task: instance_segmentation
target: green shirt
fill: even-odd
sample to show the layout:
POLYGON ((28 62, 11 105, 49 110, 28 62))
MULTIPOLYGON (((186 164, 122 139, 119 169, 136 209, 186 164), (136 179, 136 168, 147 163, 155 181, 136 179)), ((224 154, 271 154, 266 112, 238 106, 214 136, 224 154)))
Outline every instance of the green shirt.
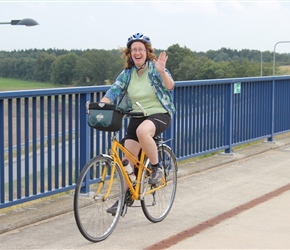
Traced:
POLYGON ((160 113, 167 113, 167 110, 163 107, 153 89, 150 83, 148 75, 148 68, 146 68, 146 69, 142 74, 141 76, 138 76, 136 68, 132 70, 130 82, 128 88, 128 95, 132 102, 132 105, 133 111, 140 112, 140 110, 138 107, 135 103, 138 102, 140 103, 142 107, 146 110, 148 116, 149 115, 160 113))
MULTIPOLYGON (((110 99, 111 102, 115 102, 117 99, 117 105, 119 109, 124 110, 133 110, 132 103, 127 91, 129 83, 131 78, 131 74, 134 68, 128 68, 130 69, 125 69, 120 73, 115 82, 111 85, 110 89, 106 92, 105 96, 110 99)), ((165 88, 162 78, 159 73, 155 67, 154 62, 149 60, 148 63, 148 76, 149 82, 158 99, 162 105, 172 117, 175 112, 175 108, 170 91, 165 88)), ((166 73, 172 78, 171 75, 167 69, 165 69, 166 73)))

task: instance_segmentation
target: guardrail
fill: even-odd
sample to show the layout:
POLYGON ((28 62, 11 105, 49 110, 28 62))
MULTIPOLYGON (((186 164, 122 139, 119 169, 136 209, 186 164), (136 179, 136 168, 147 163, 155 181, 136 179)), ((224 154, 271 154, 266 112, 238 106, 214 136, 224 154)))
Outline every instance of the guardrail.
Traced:
POLYGON ((178 82, 177 81, 174 95, 177 108, 177 114, 175 120, 175 124, 174 149, 179 159, 184 159, 203 154, 221 150, 225 150, 227 153, 232 152, 232 147, 238 145, 265 138, 272 142, 274 135, 289 131, 290 127, 289 99, 290 87, 290 76, 283 77, 273 77, 239 78, 230 79, 178 82))
MULTIPOLYGON (((90 158, 103 152, 110 147, 111 140, 107 140, 106 132, 95 131, 87 126, 87 118, 85 104, 87 100, 99 101, 109 86, 97 86, 95 87, 82 87, 25 91, 0 92, 0 208, 10 206, 74 189, 80 170, 90 158)), ((170 145, 174 150, 179 161, 200 155, 223 150, 227 153, 231 153, 234 146, 265 138, 271 141, 275 135, 290 131, 289 95, 290 91, 290 76, 273 77, 241 78, 213 80, 176 82, 176 86, 173 92, 174 100, 177 111, 170 127, 163 136, 173 138, 170 145)), ((119 138, 123 137, 129 121, 125 120, 123 128, 119 133, 119 138)))

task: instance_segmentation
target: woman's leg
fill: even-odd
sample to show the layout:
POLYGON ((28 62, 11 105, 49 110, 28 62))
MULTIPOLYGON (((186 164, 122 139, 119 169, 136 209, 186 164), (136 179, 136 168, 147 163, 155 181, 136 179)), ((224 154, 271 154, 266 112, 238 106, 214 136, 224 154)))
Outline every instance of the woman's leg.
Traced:
POLYGON ((146 120, 142 122, 137 129, 136 133, 141 147, 145 152, 150 161, 151 164, 154 165, 158 164, 158 159, 157 150, 155 142, 153 138, 155 134, 156 128, 153 122, 149 120, 146 120))
POLYGON ((137 133, 138 139, 140 143, 141 147, 145 152, 150 161, 152 168, 152 174, 149 180, 150 185, 151 184, 157 184, 160 180, 162 177, 163 173, 162 169, 159 165, 158 160, 158 156, 156 144, 153 138, 155 134, 156 128, 153 122, 149 120, 147 120, 141 123, 136 131, 137 133))
MULTIPOLYGON (((136 141, 131 139, 126 139, 124 145, 126 149, 128 149, 137 159, 140 150, 141 148, 140 143, 136 141)), ((131 161, 130 163, 133 168, 131 161)))
POLYGON ((131 120, 127 132, 127 138, 125 142, 125 146, 133 155, 137 157, 141 147, 145 151, 146 155, 149 159, 152 167, 152 175, 150 179, 149 178, 149 183, 153 184, 157 184, 162 176, 162 167, 159 166, 158 158, 158 154, 156 144, 153 138, 156 135, 160 134, 166 130, 170 124, 171 119, 169 114, 158 114, 150 116, 146 120, 133 119, 131 120), (139 142, 138 144, 137 139, 139 142))

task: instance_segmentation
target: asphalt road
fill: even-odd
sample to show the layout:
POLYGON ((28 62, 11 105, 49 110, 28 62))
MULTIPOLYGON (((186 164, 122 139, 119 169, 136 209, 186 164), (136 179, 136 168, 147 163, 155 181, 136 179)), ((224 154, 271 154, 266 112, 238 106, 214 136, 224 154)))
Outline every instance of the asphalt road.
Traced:
MULTIPOLYGON (((73 214, 73 195, 69 194, 57 199, 49 200, 37 204, 15 209, 8 212, 0 212, 0 249, 145 249, 163 240, 176 235, 185 230, 210 219, 280 187, 290 183, 290 135, 284 135, 275 142, 264 142, 237 150, 235 154, 228 155, 222 154, 180 165, 177 193, 173 207, 168 216, 164 221, 154 224, 147 220, 137 202, 134 207, 130 207, 125 217, 121 218, 117 227, 111 236, 104 241, 97 243, 92 243, 86 240, 78 231, 73 214)), ((199 236, 210 231, 204 231, 187 241, 180 242, 174 246, 167 246, 173 249, 199 249, 203 248, 203 244, 197 244, 199 236)), ((217 248, 225 248, 227 240, 224 235, 217 232, 216 237, 224 240, 217 248)), ((235 226, 233 234, 239 235, 239 230, 243 230, 244 235, 247 235, 247 228, 235 226)), ((281 238, 285 233, 290 234, 290 226, 281 228, 281 238)), ((263 235, 255 235, 258 242, 266 242, 263 235)), ((207 234, 205 242, 211 242, 211 234, 207 234)), ((242 248, 243 245, 236 241, 236 248, 242 248)), ((284 247, 290 249, 289 240, 284 247)), ((228 225, 221 223, 220 228, 228 225)), ((216 247, 206 245, 204 248, 216 247)), ((276 237, 272 241, 279 241, 276 237)), ((214 232, 216 227, 210 229, 214 232)), ((275 230, 280 230, 278 225, 275 230)), ((269 247, 265 244, 264 249, 269 247)))

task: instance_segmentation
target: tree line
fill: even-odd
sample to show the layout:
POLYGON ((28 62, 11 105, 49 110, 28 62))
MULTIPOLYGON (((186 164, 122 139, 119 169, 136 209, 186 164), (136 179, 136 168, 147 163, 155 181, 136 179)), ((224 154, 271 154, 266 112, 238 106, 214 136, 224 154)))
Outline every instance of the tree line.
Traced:
MULTIPOLYGON (((0 77, 52 83, 64 85, 77 86, 112 84, 124 66, 124 62, 121 56, 121 52, 117 50, 100 50, 96 49, 80 50, 69 50, 50 49, 46 50, 30 49, 31 50, 0 51, 0 77)), ((261 75, 261 67, 264 76, 271 75, 273 71, 273 52, 268 51, 262 52, 255 50, 244 49, 240 51, 224 48, 217 50, 210 50, 206 52, 195 52, 186 47, 182 47, 177 44, 168 47, 166 51, 169 57, 167 64, 167 68, 171 73, 175 81, 191 80, 214 79, 244 77, 253 77, 261 75)), ((290 65, 290 54, 282 54, 276 53, 276 66, 283 65, 290 65)), ((155 48, 155 53, 157 57, 161 50, 155 48)))

